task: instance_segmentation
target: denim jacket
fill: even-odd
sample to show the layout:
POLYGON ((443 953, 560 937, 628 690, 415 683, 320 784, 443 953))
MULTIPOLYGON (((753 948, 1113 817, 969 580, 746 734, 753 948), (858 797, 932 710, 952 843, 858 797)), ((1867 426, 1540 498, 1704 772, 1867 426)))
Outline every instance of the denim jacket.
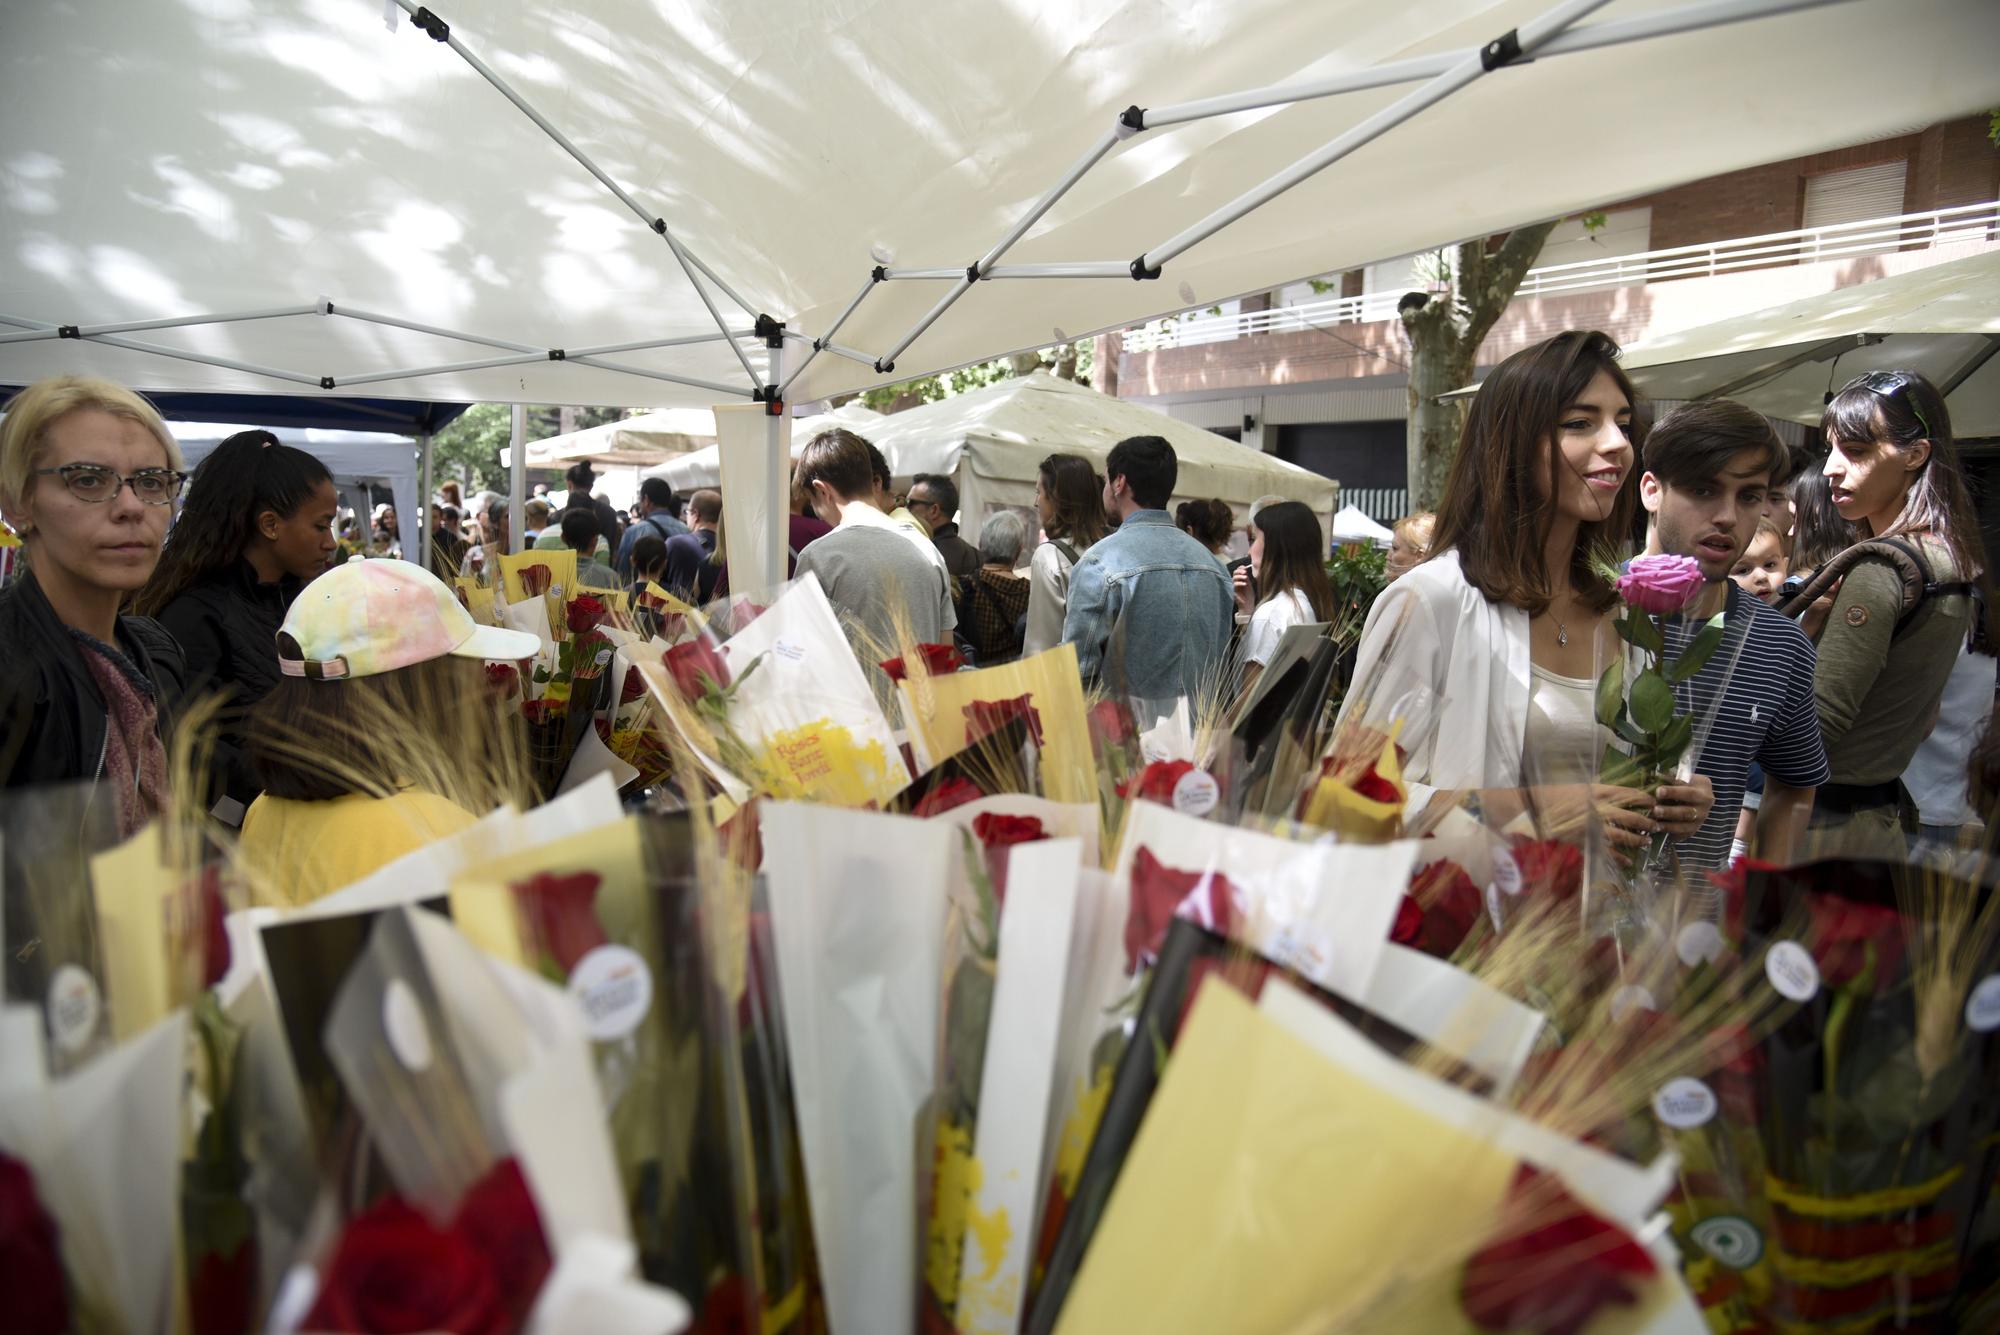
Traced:
POLYGON ((1231 583, 1224 564, 1194 539, 1179 530, 1164 510, 1140 510, 1127 517, 1119 529, 1085 551, 1071 573, 1062 639, 1075 645, 1081 671, 1086 681, 1102 677, 1112 693, 1143 700, 1199 699, 1216 692, 1226 666, 1233 620, 1231 583))

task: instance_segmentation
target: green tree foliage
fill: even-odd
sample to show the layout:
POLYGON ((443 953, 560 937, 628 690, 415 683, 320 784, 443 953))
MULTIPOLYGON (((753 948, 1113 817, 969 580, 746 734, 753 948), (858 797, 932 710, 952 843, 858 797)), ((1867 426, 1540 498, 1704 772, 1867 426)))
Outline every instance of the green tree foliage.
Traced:
MULTIPOLYGON (((461 479, 469 492, 483 490, 506 491, 508 481, 507 470, 501 463, 501 453, 511 439, 511 407, 501 403, 478 403, 435 435, 433 443, 436 480, 461 479)), ((563 408, 547 405, 529 405, 526 415, 526 436, 531 442, 558 434, 563 430, 563 408)), ((620 420, 629 414, 620 409, 580 408, 570 409, 571 431, 620 420)))
POLYGON ((1028 353, 1016 354, 897 384, 863 390, 859 397, 864 405, 878 412, 890 412, 924 403, 938 401, 1041 369, 1088 386, 1094 366, 1093 340, 1085 339, 1028 353))

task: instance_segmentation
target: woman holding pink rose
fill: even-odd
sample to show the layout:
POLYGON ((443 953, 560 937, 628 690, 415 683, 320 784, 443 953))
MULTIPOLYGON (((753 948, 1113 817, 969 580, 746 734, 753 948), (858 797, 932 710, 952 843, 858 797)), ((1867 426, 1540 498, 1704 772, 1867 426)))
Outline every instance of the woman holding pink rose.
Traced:
POLYGON ((1486 809, 1502 818, 1529 803, 1558 823, 1590 802, 1601 815, 1613 846, 1637 850, 1657 831, 1683 835, 1698 829, 1714 799, 1705 779, 1648 792, 1594 783, 1608 733, 1596 722, 1595 691, 1603 662, 1624 650, 1611 624, 1620 592, 1597 571, 1591 557, 1629 547, 1637 511, 1633 394, 1611 339, 1597 331, 1569 331, 1508 357, 1487 379, 1472 403, 1437 515, 1431 559, 1388 586, 1373 606, 1362 636, 1349 704, 1374 697, 1399 697, 1419 685, 1435 698, 1439 717, 1404 766, 1416 802, 1428 801, 1434 790, 1481 790, 1486 809))

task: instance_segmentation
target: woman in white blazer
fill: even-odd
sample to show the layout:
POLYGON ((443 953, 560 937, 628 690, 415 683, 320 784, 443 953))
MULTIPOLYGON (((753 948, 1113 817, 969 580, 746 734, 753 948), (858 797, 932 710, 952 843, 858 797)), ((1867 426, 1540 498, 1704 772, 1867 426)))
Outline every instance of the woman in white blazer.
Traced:
POLYGON ((1615 846, 1638 847, 1657 829, 1679 834, 1697 830, 1714 800, 1706 779, 1649 793, 1593 784, 1605 739, 1594 719, 1594 686, 1603 662, 1623 650, 1611 622, 1617 594, 1592 565, 1594 553, 1617 559, 1629 548, 1637 510, 1634 393, 1616 360, 1619 348, 1601 331, 1567 331, 1508 358, 1486 379, 1471 406, 1438 513, 1430 559, 1387 587, 1375 602, 1364 629, 1347 706, 1429 696, 1437 724, 1418 740, 1406 766, 1416 810, 1438 790, 1480 790, 1490 815, 1522 806, 1521 789, 1534 788, 1542 805, 1593 800, 1615 846))

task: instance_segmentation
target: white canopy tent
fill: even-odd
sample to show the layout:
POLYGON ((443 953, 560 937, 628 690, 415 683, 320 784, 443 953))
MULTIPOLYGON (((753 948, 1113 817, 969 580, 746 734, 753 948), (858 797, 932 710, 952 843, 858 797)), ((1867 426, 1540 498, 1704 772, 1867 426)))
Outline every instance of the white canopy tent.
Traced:
MULTIPOLYGON (((645 470, 642 476, 666 478, 677 493, 685 494, 699 488, 720 486, 722 467, 720 448, 718 444, 693 451, 645 470)), ((835 427, 846 427, 866 435, 871 432, 875 423, 884 420, 884 415, 855 402, 829 412, 795 420, 789 455, 795 460, 804 444, 820 431, 835 427)))
MULTIPOLYGON (((0 198, 0 380, 87 369, 147 389, 251 390, 648 406, 816 398, 1108 328, 1774 158, 1815 151, 2000 104, 2000 8, 1986 0, 1507 0, 1386 6, 1367 0, 1063 0, 896 0, 832 13, 815 2, 440 0, 440 11, 370 0, 123 0, 86 20, 65 6, 11 5, 0 50, 0 107, 13 145, 0 198), (1850 65, 1857 33, 1871 33, 1867 98, 1820 74, 1850 65)), ((771 488, 783 463, 767 442, 758 475, 771 488)))
MULTIPOLYGON (((713 411, 699 407, 662 410, 529 442, 525 449, 528 467, 561 467, 583 459, 612 466, 654 467, 668 458, 712 447, 717 438, 713 411)), ((511 465, 511 448, 503 450, 503 464, 511 465)))
MULTIPOLYGON (((417 560, 416 534, 429 528, 429 510, 421 503, 418 442, 412 438, 376 433, 290 428, 261 428, 270 430, 284 443, 303 450, 319 459, 331 472, 345 504, 361 505, 370 494, 377 503, 388 497, 393 503, 406 553, 417 560)), ((248 428, 234 425, 172 422, 168 424, 179 442, 191 470, 226 438, 248 428)), ((370 516, 357 509, 365 527, 370 516)))
POLYGON ((1353 505, 1346 505, 1334 516, 1331 528, 1332 542, 1336 545, 1356 543, 1370 543, 1385 547, 1391 544, 1394 538, 1393 530, 1370 517, 1353 505))
POLYGON ((2000 250, 1814 296, 1779 307, 1659 337, 1627 350, 1623 361, 1637 388, 1657 399, 1732 397, 1772 417, 1818 426, 1827 395, 1870 370, 1913 370, 1925 374, 1945 392, 1954 434, 1965 438, 2000 435, 2000 250))
MULTIPOLYGON (((1276 495, 1310 504, 1325 526, 1332 516, 1338 485, 1329 479, 1138 404, 1104 395, 1087 387, 1039 371, 860 424, 807 418, 794 425, 793 457, 824 426, 848 424, 880 448, 899 482, 921 473, 950 475, 960 490, 960 522, 969 538, 975 537, 984 518, 996 508, 1031 508, 1040 461, 1053 452, 1083 454, 1100 473, 1112 446, 1129 436, 1162 435, 1174 448, 1180 465, 1174 501, 1216 498, 1230 503, 1240 520, 1260 496, 1276 495)), ((709 473, 694 475, 692 454, 655 471, 670 478, 687 477, 693 486, 717 486, 720 477, 711 458, 709 473)))

